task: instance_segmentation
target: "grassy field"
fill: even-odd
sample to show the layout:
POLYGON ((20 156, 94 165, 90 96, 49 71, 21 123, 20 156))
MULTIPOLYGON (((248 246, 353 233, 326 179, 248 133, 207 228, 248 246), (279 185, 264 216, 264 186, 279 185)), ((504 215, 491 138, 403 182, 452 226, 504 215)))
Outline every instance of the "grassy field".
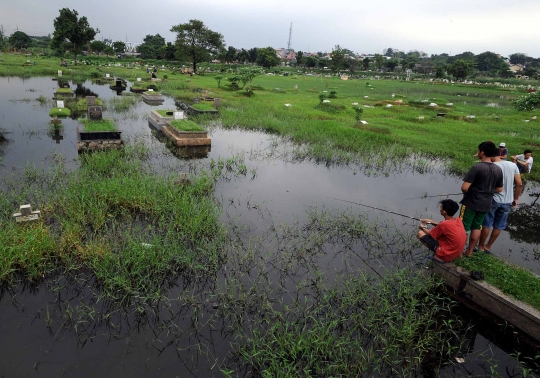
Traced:
MULTIPOLYGON (((539 83, 516 81, 517 86, 476 85, 443 83, 433 83, 428 80, 412 81, 350 79, 344 82, 337 77, 308 76, 299 74, 286 76, 262 75, 254 78, 249 96, 244 89, 235 91, 223 79, 220 88, 212 73, 192 77, 181 75, 171 67, 161 72, 167 74, 168 79, 157 83, 159 92, 188 102, 206 89, 209 96, 222 98, 221 119, 224 127, 254 129, 285 136, 298 143, 308 144, 311 156, 319 160, 331 161, 346 154, 365 160, 376 159, 386 163, 400 164, 409 157, 444 160, 447 171, 462 175, 475 161, 472 157, 479 143, 492 139, 495 143, 506 142, 510 155, 519 154, 528 148, 533 150, 533 158, 540 150, 540 120, 534 118, 540 111, 520 112, 513 108, 512 101, 527 93, 525 86, 539 83), (357 105, 364 108, 362 119, 368 124, 359 124, 355 118, 357 105), (329 103, 320 104, 319 94, 335 94, 335 98, 328 98, 329 103)), ((0 75, 56 75, 58 59, 36 57, 36 66, 23 67, 24 56, 3 55, 0 75)), ((64 70, 64 78, 79 79, 90 76, 97 71, 100 76, 106 73, 133 81, 146 75, 144 66, 138 69, 109 66, 90 66, 81 64, 64 70)), ((528 179, 540 181, 540 173, 534 168, 528 179)))

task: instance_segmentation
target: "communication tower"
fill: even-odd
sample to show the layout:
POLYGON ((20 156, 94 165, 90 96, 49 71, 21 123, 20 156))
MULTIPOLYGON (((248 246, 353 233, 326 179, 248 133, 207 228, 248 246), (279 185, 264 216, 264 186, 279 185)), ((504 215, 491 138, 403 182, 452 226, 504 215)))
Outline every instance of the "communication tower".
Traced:
POLYGON ((291 43, 292 31, 292 23, 291 21, 289 33, 288 46, 287 48, 290 52, 291 47, 291 43))

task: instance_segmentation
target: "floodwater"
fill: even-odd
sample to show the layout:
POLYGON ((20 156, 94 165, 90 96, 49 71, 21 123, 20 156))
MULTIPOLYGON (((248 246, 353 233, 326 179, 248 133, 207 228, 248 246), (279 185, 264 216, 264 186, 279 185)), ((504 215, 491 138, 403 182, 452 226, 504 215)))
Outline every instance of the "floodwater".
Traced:
MULTIPOLYGON (((114 112, 110 104, 103 117, 115 119, 123 137, 126 141, 143 140, 153 151, 153 165, 167 173, 172 166, 179 172, 192 172, 207 166, 211 161, 241 155, 245 160, 248 174, 221 181, 217 184, 216 197, 223 205, 223 218, 243 226, 242 235, 248 237, 262 233, 274 224, 304 222, 309 208, 330 212, 350 211, 354 214, 365 214, 371 220, 388 220, 406 230, 414 230, 418 222, 407 217, 439 219, 437 203, 440 197, 422 198, 428 195, 460 193, 461 179, 437 171, 423 174, 407 170, 386 175, 363 171, 362 167, 318 164, 297 159, 290 153, 295 147, 282 140, 261 133, 222 129, 218 124, 209 128, 213 146, 207 157, 182 160, 169 151, 149 125, 147 119, 151 109, 175 109, 174 101, 167 97, 163 105, 151 106, 140 101, 126 113, 114 112), (402 217, 359 205, 371 206, 408 216, 402 217)), ((212 364, 226 358, 231 340, 222 329, 206 328, 195 335, 170 333, 163 329, 163 318, 118 320, 118 329, 111 329, 95 319, 82 319, 77 332, 59 322, 53 314, 65 312, 67 307, 88 304, 84 290, 76 291, 67 283, 64 287, 48 290, 46 283, 36 288, 19 288, 13 291, 5 291, 0 299, 0 354, 0 371, 7 376, 112 376, 116 377, 159 376, 221 376, 212 364), (212 353, 197 353, 195 346, 205 345, 212 353)), ((76 119, 63 119, 60 133, 49 133, 49 110, 53 105, 51 98, 58 84, 50 78, 0 78, 0 130, 7 131, 7 142, 0 144, 0 176, 23 173, 26 164, 46 168, 61 155, 74 170, 79 165, 76 147, 76 119), (48 99, 43 105, 36 100, 40 95, 48 99)), ((540 234, 527 231, 528 213, 539 189, 528 183, 522 196, 520 208, 511 215, 510 232, 504 231, 491 252, 540 274, 538 243, 540 234)), ((442 375, 488 374, 483 370, 488 360, 494 359, 501 374, 516 368, 516 359, 509 355, 511 348, 499 333, 479 322, 466 336, 471 341, 464 363, 443 368, 442 375)), ((120 97, 106 85, 97 85, 88 81, 78 85, 70 83, 77 93, 87 95, 95 94, 105 102, 120 97)), ((181 304, 169 314, 179 329, 190 329, 193 320, 181 304)), ((339 261, 329 259, 322 264, 325 270, 340 270, 339 261)), ((404 265, 390 256, 382 260, 386 268, 404 265)), ((418 253, 414 263, 422 267, 424 253, 418 253)), ((475 322, 475 315, 463 310, 475 322)), ((461 196, 451 196, 456 201, 461 196)))

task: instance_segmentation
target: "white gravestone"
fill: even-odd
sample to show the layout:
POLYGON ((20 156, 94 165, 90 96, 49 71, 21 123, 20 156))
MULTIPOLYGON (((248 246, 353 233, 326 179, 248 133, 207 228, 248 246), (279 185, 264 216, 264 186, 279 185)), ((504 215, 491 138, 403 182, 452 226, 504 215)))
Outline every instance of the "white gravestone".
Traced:
POLYGON ((62 76, 62 71, 60 70, 58 70, 58 76, 62 76))
POLYGON ((60 108, 64 108, 64 101, 59 100, 58 102, 57 100, 57 107, 60 108))
POLYGON ((20 206, 20 212, 18 213, 14 213, 13 216, 15 218, 16 222, 23 222, 35 220, 39 219, 40 211, 32 211, 31 204, 28 204, 20 206))
POLYGON ((108 78, 110 77, 110 74, 105 74, 105 77, 108 78))
POLYGON ((137 81, 140 82, 141 80, 141 78, 137 78, 137 81))
POLYGON ((184 119, 184 112, 182 111, 175 111, 174 113, 174 117, 175 121, 177 119, 184 119))

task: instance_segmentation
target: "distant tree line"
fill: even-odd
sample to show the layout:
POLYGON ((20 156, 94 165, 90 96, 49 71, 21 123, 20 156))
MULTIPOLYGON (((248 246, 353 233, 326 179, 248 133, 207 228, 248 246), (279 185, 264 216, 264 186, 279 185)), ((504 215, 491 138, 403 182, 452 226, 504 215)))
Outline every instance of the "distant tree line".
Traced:
MULTIPOLYGON (((279 56, 273 47, 238 49, 232 46, 226 47, 223 35, 211 30, 198 20, 191 20, 187 23, 172 26, 171 31, 177 34, 175 42, 166 42, 161 35, 147 35, 137 49, 142 59, 163 60, 178 60, 190 63, 196 73, 199 64, 216 61, 226 64, 258 65, 267 68, 276 66, 285 61, 288 65, 300 68, 323 68, 338 72, 348 72, 352 74, 359 71, 394 72, 404 73, 409 70, 414 73, 442 78, 464 79, 476 75, 507 78, 513 77, 517 74, 510 70, 509 64, 518 65, 519 74, 537 79, 540 68, 540 59, 531 57, 523 53, 514 53, 505 58, 495 53, 487 51, 476 55, 470 51, 452 56, 448 54, 433 54, 429 56, 424 52, 415 50, 404 52, 394 48, 386 48, 382 54, 359 55, 348 49, 337 45, 329 52, 308 53, 301 51, 291 51, 293 58, 289 59, 279 56)), ((86 17, 78 17, 77 11, 63 8, 54 22, 54 34, 44 37, 30 36, 21 31, 16 31, 8 37, 0 26, 0 50, 20 50, 36 48, 51 49, 60 56, 70 51, 75 57, 84 52, 109 55, 124 54, 126 47, 125 43, 118 41, 110 44, 94 39, 99 30, 91 27, 86 17)))

